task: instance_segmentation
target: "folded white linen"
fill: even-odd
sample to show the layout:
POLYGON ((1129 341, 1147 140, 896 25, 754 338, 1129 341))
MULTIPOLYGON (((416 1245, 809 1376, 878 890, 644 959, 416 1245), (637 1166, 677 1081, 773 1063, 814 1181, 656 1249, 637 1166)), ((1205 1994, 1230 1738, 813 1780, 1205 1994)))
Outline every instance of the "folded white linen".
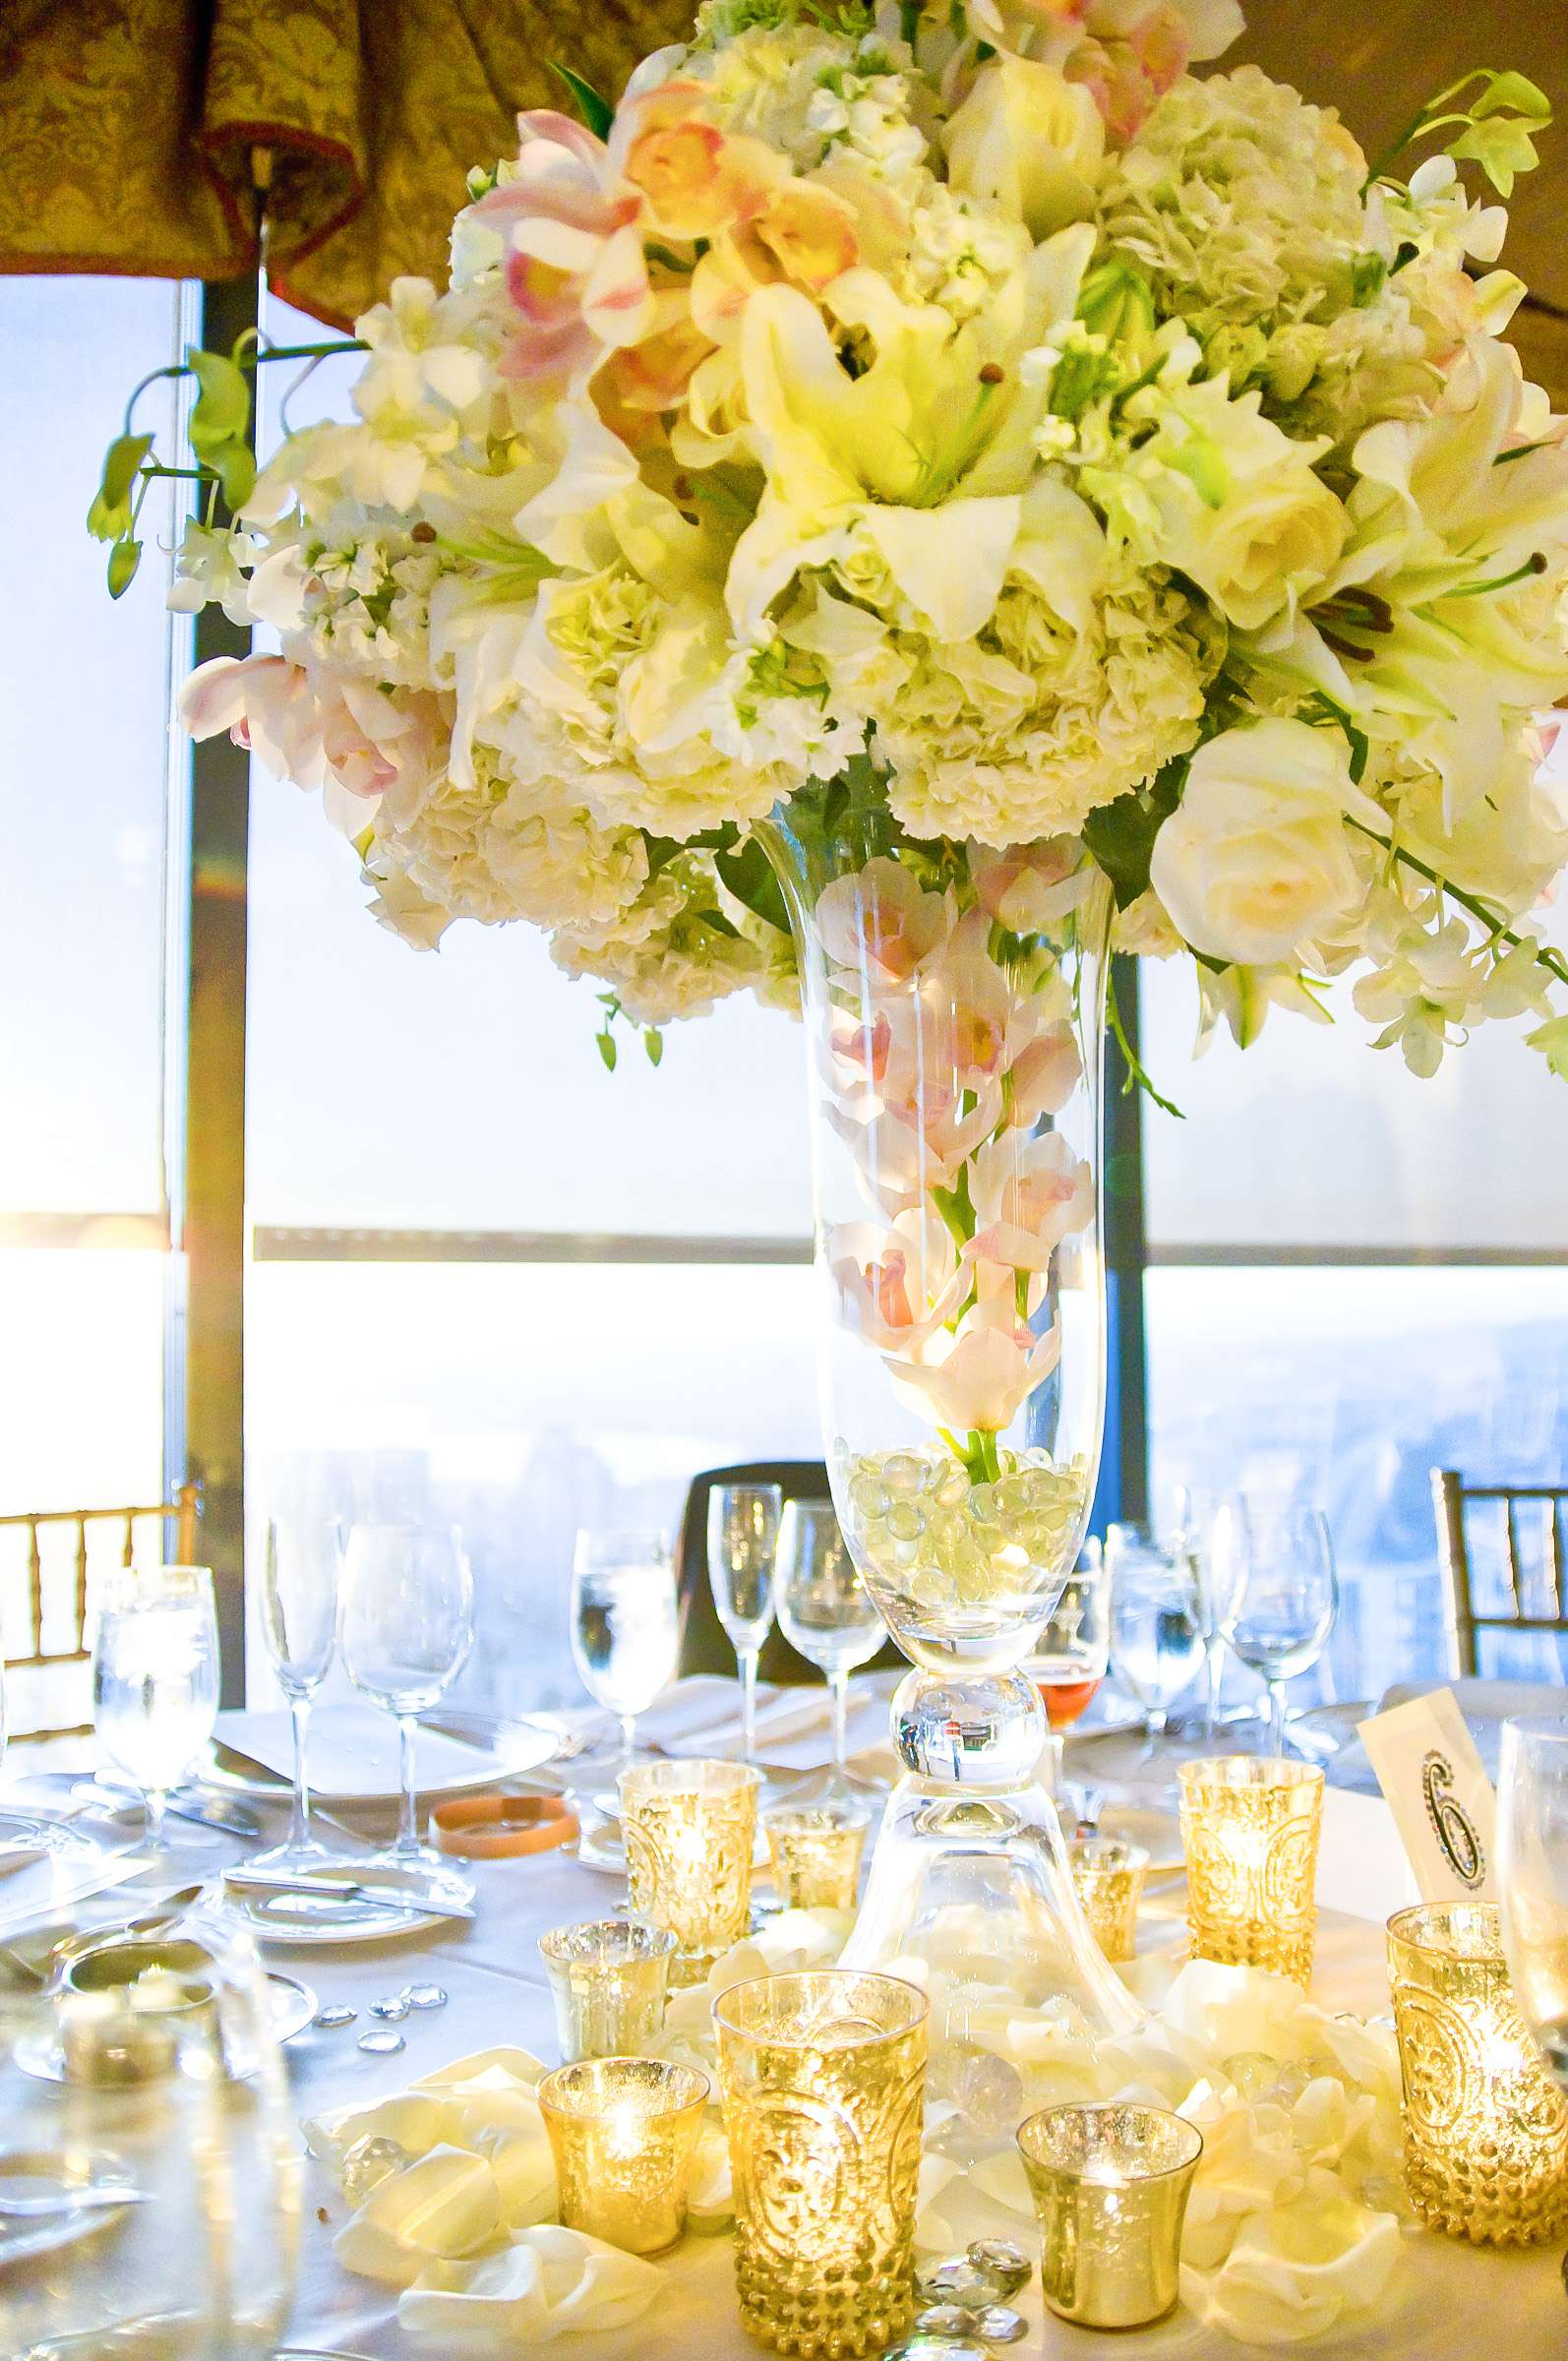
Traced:
MULTIPOLYGON (((831 1719, 831 1695, 825 1688, 785 1691, 757 1707, 755 1725, 759 1745, 765 1747, 826 1725, 831 1719)), ((696 1756, 730 1756, 740 1753, 744 1744, 743 1724, 739 1711, 734 1711, 667 1741, 670 1751, 696 1756)))
POLYGON ((501 2227, 500 2192, 489 2160, 468 2150, 440 2147, 378 2183, 334 2240, 334 2253, 348 2271, 401 2288, 411 2284, 434 2259, 460 2259, 487 2245, 501 2227))
POLYGON ((502 2250, 470 2261, 437 2261, 399 2297, 398 2326, 412 2336, 432 2340, 443 2355, 524 2354, 570 2331, 606 2333, 629 2326, 646 2312, 661 2290, 661 2275, 653 2266, 579 2232, 553 2224, 526 2230, 502 2250))
POLYGON ((1183 2261, 1180 2292, 1200 2323, 1249 2346, 1302 2341, 1322 2335, 1350 2313, 1363 2317, 1380 2302, 1399 2259, 1401 2235, 1397 2216, 1359 2205, 1328 2170, 1313 2168, 1295 2201, 1252 2213, 1241 2226, 1226 2260, 1214 2270, 1195 2270, 1183 2261))

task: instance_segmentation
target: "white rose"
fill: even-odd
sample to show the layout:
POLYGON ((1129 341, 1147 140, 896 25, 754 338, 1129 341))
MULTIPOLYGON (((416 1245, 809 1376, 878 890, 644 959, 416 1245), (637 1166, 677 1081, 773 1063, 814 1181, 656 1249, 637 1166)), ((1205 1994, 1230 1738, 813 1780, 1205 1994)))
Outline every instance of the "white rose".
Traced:
POLYGON ((1237 629, 1252 631, 1324 583, 1339 560, 1349 524, 1344 506, 1312 469, 1328 442, 1297 443, 1259 414, 1257 391, 1232 401, 1224 376, 1149 400, 1160 421, 1158 434, 1138 450, 1123 484, 1108 469, 1101 489, 1122 533, 1142 562, 1164 562, 1195 581, 1237 629))
POLYGON ((1069 84, 1053 66, 1004 54, 984 67, 945 130, 949 185, 970 196, 995 201, 1009 216, 1021 220, 1037 241, 1092 212, 1104 150, 1104 124, 1088 89, 1069 84))
POLYGON ((1269 718, 1223 733, 1193 754, 1181 803, 1157 833, 1151 861, 1151 885, 1189 945, 1211 957, 1251 967, 1297 958, 1300 947, 1346 912, 1361 893, 1344 821, 1349 811, 1376 825, 1378 809, 1352 784, 1343 743, 1336 734, 1288 719, 1269 718))

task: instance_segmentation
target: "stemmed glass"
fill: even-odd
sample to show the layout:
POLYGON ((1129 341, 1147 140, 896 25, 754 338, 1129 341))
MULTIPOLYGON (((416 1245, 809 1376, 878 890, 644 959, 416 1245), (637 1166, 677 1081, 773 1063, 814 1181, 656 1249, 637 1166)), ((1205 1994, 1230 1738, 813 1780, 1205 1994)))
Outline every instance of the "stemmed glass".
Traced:
POLYGON ((1233 1548, 1237 1572, 1222 1620, 1223 1637, 1240 1662, 1266 1681, 1269 1703, 1267 1749, 1276 1756, 1287 1753, 1286 1683, 1316 1663, 1332 1631, 1338 1613, 1338 1587, 1331 1537, 1324 1512, 1299 1501, 1261 1505, 1244 1497, 1234 1505, 1233 1548))
POLYGON ((101 1593, 92 1661, 94 1726, 101 1748, 141 1790, 146 1807, 148 1845, 160 1846, 168 1796, 189 1774, 211 1735, 218 1704, 219 1653, 211 1571, 200 1567, 164 1566, 150 1569, 116 1568, 107 1578, 101 1593))
MULTIPOLYGON (((1204 1623, 1206 1695, 1203 1733, 1206 1744, 1213 1745, 1220 1725, 1228 1617, 1247 1564, 1247 1534, 1242 1504, 1235 1498, 1220 1503, 1210 1524, 1206 1544, 1198 1536, 1189 1518, 1186 1529, 1193 1548, 1204 1623)), ((1246 1713, 1250 1708, 1233 1709, 1246 1713)))
POLYGON ((416 1716, 440 1701, 466 1661, 473 1639, 473 1586, 471 1570, 457 1530, 406 1524, 363 1524, 352 1527, 343 1559, 340 1638, 345 1668, 357 1690, 397 1717, 402 1801, 399 1834, 386 1858, 395 1867, 439 1874, 445 1886, 457 1887, 448 1859, 420 1843, 417 1824, 415 1751, 416 1716))
MULTIPOLYGON (((886 1628, 845 1544, 831 1501, 803 1499, 785 1503, 779 1522, 771 1597, 781 1630, 798 1652, 824 1672, 833 1694, 833 1772, 826 1781, 811 1783, 813 1802, 851 1786, 846 1774, 848 1683, 850 1672, 875 1655, 886 1628)), ((805 1787, 791 1789, 792 1804, 807 1800, 805 1787)))
POLYGON ((1068 1576, 1025 1669, 1041 1692, 1053 1735, 1060 1735, 1075 1724, 1092 1701, 1108 1669, 1110 1639, 1110 1579, 1100 1544, 1091 1539, 1077 1567, 1068 1576))
POLYGON ((651 1531, 596 1532, 584 1530, 577 1534, 572 1582, 571 1646, 579 1676, 595 1701, 618 1717, 622 1743, 622 1768, 630 1768, 635 1757, 635 1721, 673 1677, 677 1665, 679 1630, 675 1577, 663 1534, 651 1531))
POLYGON ((1143 1709, 1147 1758, 1166 1731, 1170 1708, 1189 1683, 1203 1654, 1202 1613, 1190 1560, 1184 1551, 1167 1551, 1137 1528, 1113 1523, 1107 1534, 1106 1562, 1111 1584, 1111 1650, 1116 1672, 1143 1709))
POLYGON ((735 1648, 743 1684, 743 1752, 748 1761, 755 1754, 755 1698, 758 1659, 774 1614, 773 1573, 782 1512, 781 1488, 775 1484, 737 1483, 713 1486, 708 1499, 707 1549, 709 1583, 717 1616, 735 1648))
POLYGON ((271 1521, 267 1527, 262 1593, 263 1628, 268 1653, 291 1712, 294 1769, 291 1820, 287 1839, 252 1859, 251 1867, 311 1870, 332 1856, 330 1847, 312 1835, 307 1757, 308 1725, 314 1697, 325 1680, 335 1653, 342 1532, 336 1520, 271 1521))

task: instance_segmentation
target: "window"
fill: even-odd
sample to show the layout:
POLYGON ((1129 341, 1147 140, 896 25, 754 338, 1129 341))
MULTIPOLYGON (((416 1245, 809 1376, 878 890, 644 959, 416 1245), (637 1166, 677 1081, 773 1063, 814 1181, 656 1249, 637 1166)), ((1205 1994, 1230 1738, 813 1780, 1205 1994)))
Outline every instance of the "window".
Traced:
MULTIPOLYGON (((1143 1053, 1158 1085, 1185 1109, 1185 1122, 1145 1108, 1148 1374, 1152 1499, 1164 1505, 1179 1483, 1206 1496, 1237 1483, 1311 1491, 1330 1513, 1345 1599, 1326 1672, 1331 1694, 1375 1697, 1390 1680, 1441 1676, 1447 1669, 1429 1470, 1455 1466, 1474 1481, 1526 1483, 1561 1478, 1568 1432, 1568 1214, 1558 1180, 1568 1143, 1568 1096, 1510 1026, 1487 1027, 1425 1083, 1407 1074, 1396 1056, 1359 1047, 1360 1024, 1345 1003, 1333 1032, 1277 1012, 1245 1055, 1221 1039, 1197 1064, 1187 1063, 1196 1000, 1187 976, 1145 970, 1143 1053)), ((1505 1640, 1487 1669, 1557 1678, 1554 1645, 1505 1640)))

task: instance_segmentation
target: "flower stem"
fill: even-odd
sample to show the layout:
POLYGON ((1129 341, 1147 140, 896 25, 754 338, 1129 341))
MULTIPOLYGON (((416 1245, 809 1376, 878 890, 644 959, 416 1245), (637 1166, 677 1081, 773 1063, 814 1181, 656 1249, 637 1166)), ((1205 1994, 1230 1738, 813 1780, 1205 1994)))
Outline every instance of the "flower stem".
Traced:
POLYGON ((1541 943, 1537 938, 1521 935, 1479 896, 1459 887, 1408 850, 1353 817, 1347 816, 1349 824, 1466 910, 1485 928, 1491 940, 1505 942, 1512 948, 1529 947, 1536 961, 1558 982, 1568 984, 1568 962, 1554 947, 1541 943))

